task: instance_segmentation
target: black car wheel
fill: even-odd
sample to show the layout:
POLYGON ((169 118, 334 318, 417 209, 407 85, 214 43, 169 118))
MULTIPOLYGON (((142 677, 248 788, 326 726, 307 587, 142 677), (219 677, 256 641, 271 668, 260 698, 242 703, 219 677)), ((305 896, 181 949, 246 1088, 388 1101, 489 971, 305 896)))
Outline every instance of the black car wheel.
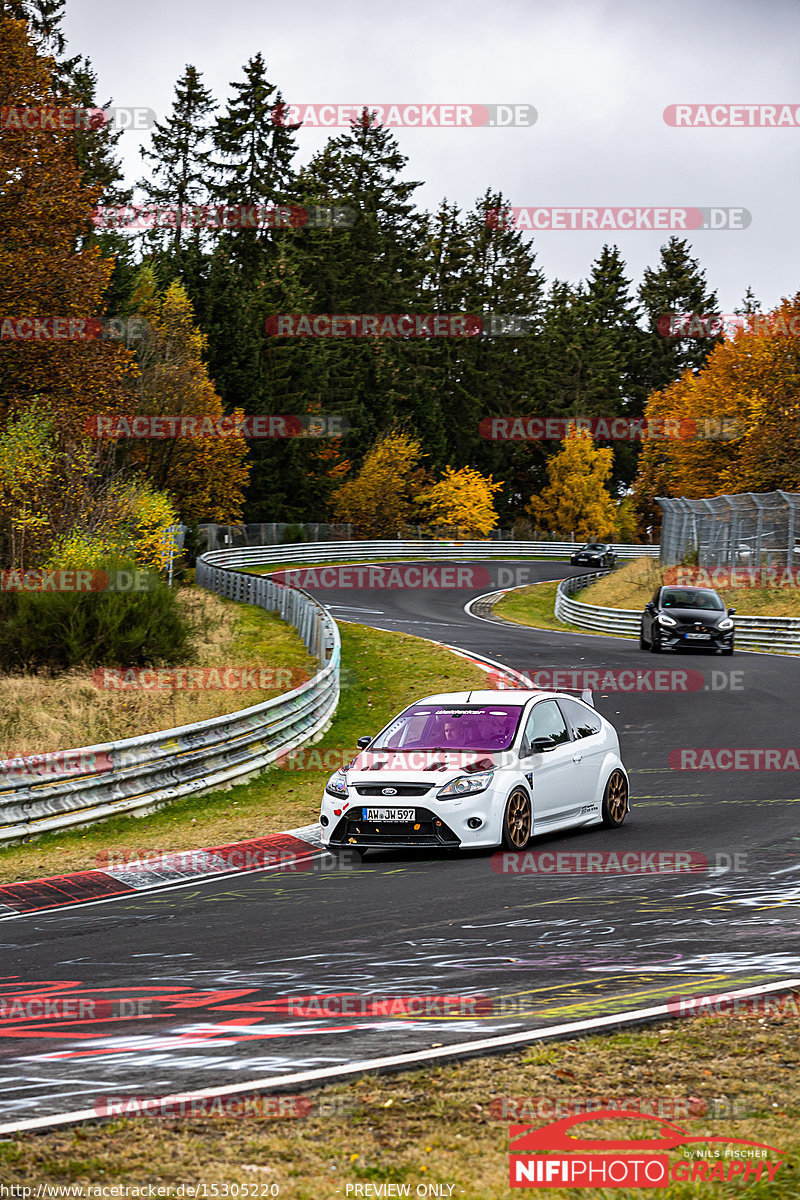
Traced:
POLYGON ((617 768, 611 774, 605 788, 602 805, 602 818, 604 826, 616 828, 622 824, 628 809, 628 785, 624 773, 617 768))
POLYGON ((503 823, 503 846, 509 850, 524 850, 530 841, 532 826, 532 811, 530 798, 523 789, 519 788, 512 793, 507 802, 503 823))
POLYGON ((643 625, 640 627, 639 640, 639 647, 642 651, 648 649, 648 644, 646 641, 644 636, 643 625))
POLYGON ((660 637, 658 633, 655 624, 651 631, 651 640, 649 646, 650 653, 661 653, 661 648, 660 637))
POLYGON ((723 648, 721 652, 723 656, 732 656, 734 652, 734 648, 732 644, 730 647, 723 648))

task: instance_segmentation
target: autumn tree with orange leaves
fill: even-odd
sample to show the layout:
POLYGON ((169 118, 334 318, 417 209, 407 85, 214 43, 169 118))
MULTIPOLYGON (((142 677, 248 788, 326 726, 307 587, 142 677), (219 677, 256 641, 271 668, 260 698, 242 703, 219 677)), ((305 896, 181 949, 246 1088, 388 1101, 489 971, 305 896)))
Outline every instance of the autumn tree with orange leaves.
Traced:
MULTIPOLYGON (((13 337, 15 318, 72 318, 77 322, 89 322, 104 313, 103 298, 114 266, 91 241, 91 214, 99 198, 97 190, 83 186, 74 148, 74 134, 67 129, 28 128, 7 115, 0 133, 0 352, 0 421, 38 396, 47 402, 59 429, 81 429, 87 415, 120 410, 125 379, 133 367, 131 356, 121 344, 95 337, 88 340, 43 338, 18 340, 13 337)), ((65 107, 65 97, 54 92, 52 61, 37 54, 28 39, 25 23, 0 15, 0 109, 65 107)))
POLYGON ((636 505, 643 523, 657 524, 661 519, 655 496, 698 498, 749 491, 800 490, 800 292, 793 299, 785 300, 770 314, 752 314, 715 348, 698 374, 687 370, 675 383, 650 395, 645 413, 650 429, 670 428, 679 430, 679 436, 649 437, 644 441, 635 491, 636 505))

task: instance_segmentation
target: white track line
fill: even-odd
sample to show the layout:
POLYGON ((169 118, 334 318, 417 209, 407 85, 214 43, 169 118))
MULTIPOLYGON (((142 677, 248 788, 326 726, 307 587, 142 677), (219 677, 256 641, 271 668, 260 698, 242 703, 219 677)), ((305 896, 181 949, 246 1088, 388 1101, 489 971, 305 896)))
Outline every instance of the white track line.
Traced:
MULTIPOLYGON (((623 1023, 643 1023, 660 1019, 674 1019, 680 1017, 666 1005, 658 1005, 550 1027, 541 1027, 509 1035, 389 1056, 361 1060, 341 1066, 260 1078, 227 1087, 174 1094, 160 1098, 165 1106, 212 1098, 298 1087, 320 1086, 351 1075, 414 1066, 453 1057, 469 1057, 481 1052, 500 1051, 529 1043, 534 1040, 545 1040, 595 1032, 623 1023)), ((0 1125, 0 1134, 47 1128, 66 1124, 114 1118, 109 1114, 99 1114, 92 1108, 61 1114, 26 1119, 17 1123, 0 1125)), ((791 979, 754 988, 711 994, 703 999, 710 1003, 722 998, 728 1000, 796 990, 800 985, 800 979, 791 979)))

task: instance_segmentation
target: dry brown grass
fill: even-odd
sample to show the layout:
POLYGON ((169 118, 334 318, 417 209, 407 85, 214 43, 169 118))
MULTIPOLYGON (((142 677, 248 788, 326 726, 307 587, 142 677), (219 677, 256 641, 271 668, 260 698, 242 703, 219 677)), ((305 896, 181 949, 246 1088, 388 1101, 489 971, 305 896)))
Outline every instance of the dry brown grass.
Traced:
MULTIPOLYGON (((33 674, 0 676, 0 759, 97 744, 199 721, 263 702, 286 689, 278 687, 259 690, 199 690, 118 691, 94 686, 91 671, 76 670, 49 678, 33 674)), ((269 668, 296 668, 313 674, 317 666, 303 646, 296 631, 274 614, 226 600, 200 588, 181 588, 177 597, 194 624, 192 666, 263 666, 269 668)))
MULTIPOLYGON (((677 1115, 674 1122, 694 1136, 740 1138, 779 1147, 786 1159, 773 1182, 673 1183, 665 1190, 550 1188, 545 1194, 551 1199, 628 1200, 648 1195, 709 1200, 797 1200, 798 1127, 797 1019, 753 1015, 697 1018, 575 1041, 535 1044, 520 1052, 388 1076, 369 1076, 306 1094, 322 1104, 305 1119, 131 1119, 12 1137, 0 1147, 0 1173, 5 1184, 103 1184, 109 1198, 116 1184, 171 1187, 205 1181, 208 1197, 227 1195, 221 1184, 247 1185, 245 1196, 268 1196, 273 1183, 284 1200, 335 1200, 381 1194, 375 1184, 410 1184, 410 1196, 425 1194, 422 1185, 446 1185, 438 1194, 461 1200, 491 1200, 513 1194, 508 1182, 508 1128, 514 1117, 502 1118, 502 1098, 542 1098, 550 1102, 599 1098, 674 1102, 680 1115, 691 1101, 706 1101, 718 1117, 677 1115)), ((583 1137, 653 1137, 656 1125, 619 1121, 583 1126, 583 1137)), ((521 1123, 543 1126, 554 1118, 537 1117, 535 1108, 521 1123)), ((678 1149, 669 1155, 672 1165, 688 1155, 678 1149)))
MULTIPOLYGON (((613 608, 642 609, 658 586, 664 581, 664 569, 652 559, 636 559, 596 582, 575 597, 584 602, 613 608)), ((777 616, 800 616, 800 596, 796 587, 763 589, 742 586, 733 588, 716 588, 724 603, 742 615, 777 616)))

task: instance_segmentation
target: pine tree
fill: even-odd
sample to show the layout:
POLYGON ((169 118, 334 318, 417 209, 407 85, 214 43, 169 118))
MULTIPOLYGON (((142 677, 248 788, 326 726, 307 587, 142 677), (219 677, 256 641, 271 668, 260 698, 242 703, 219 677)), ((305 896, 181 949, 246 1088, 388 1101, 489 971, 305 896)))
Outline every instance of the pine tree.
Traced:
POLYGON ((267 70, 263 57, 259 51, 244 67, 245 79, 230 83, 235 96, 227 102, 225 114, 218 116, 213 134, 217 177, 213 188, 216 199, 224 204, 271 205, 285 204, 290 194, 292 177, 292 161, 297 149, 294 135, 298 125, 284 124, 279 115, 285 107, 280 91, 267 78, 267 70))
POLYGON ((705 274, 697 261, 691 257, 689 243, 673 235, 661 250, 660 266, 656 269, 646 268, 638 296, 646 315, 650 337, 645 346, 640 377, 641 385, 646 392, 661 389, 678 378, 687 369, 698 370, 720 338, 671 338, 660 333, 664 319, 672 315, 698 314, 703 315, 717 313, 717 292, 709 292, 705 274))
MULTIPOLYGON (((177 82, 172 111, 163 123, 155 122, 150 151, 142 146, 142 156, 152 162, 151 179, 139 181, 147 203, 168 208, 176 213, 175 225, 168 235, 172 253, 180 261, 182 244, 187 236, 183 225, 189 223, 189 209, 194 205, 201 205, 207 199, 211 172, 211 153, 209 119, 217 106, 210 91, 202 85, 200 75, 194 65, 187 65, 184 74, 177 82)), ((150 242, 157 245, 163 240, 163 230, 147 235, 150 242)), ((196 245, 200 237, 199 225, 193 239, 196 245)))

